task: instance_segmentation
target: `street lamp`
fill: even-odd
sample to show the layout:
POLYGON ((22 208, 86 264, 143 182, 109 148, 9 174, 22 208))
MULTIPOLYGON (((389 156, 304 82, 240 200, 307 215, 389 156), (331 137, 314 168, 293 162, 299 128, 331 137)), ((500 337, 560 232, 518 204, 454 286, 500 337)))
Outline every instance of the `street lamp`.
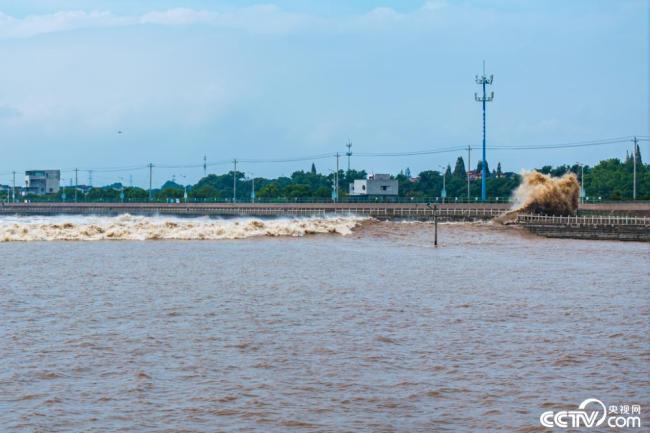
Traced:
POLYGON ((584 165, 578 162, 576 163, 580 168, 581 172, 579 186, 580 187, 579 192, 579 197, 582 205, 583 204, 584 204, 585 193, 584 184, 584 165))
POLYGON ((330 173, 331 173, 335 174, 332 180, 332 190, 331 197, 333 202, 338 202, 338 181, 337 176, 338 178, 338 173, 331 169, 329 169, 330 173))
POLYGON ((118 177, 118 180, 120 180, 120 185, 121 185, 119 197, 120 198, 120 202, 124 202, 125 195, 124 190, 124 178, 122 177, 118 177))
POLYGON ((446 173, 447 167, 440 165, 439 167, 443 169, 443 188, 441 192, 442 203, 444 204, 445 203, 445 199, 447 195, 446 188, 446 173))
POLYGON ((250 172, 248 172, 246 173, 250 176, 251 184, 252 182, 251 197, 251 203, 255 203, 255 197, 256 199, 255 192, 255 182, 254 173, 250 172))
MULTIPOLYGON (((184 202, 187 203, 188 199, 187 188, 187 184, 188 183, 184 182, 184 202)), ((185 175, 181 175, 179 176, 186 180, 187 176, 185 175)))

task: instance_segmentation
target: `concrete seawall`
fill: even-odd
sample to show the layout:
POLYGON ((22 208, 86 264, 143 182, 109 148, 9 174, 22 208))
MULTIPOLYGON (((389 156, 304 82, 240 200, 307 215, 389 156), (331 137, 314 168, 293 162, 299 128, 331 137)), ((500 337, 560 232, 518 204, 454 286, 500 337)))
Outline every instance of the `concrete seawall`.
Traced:
POLYGON ((514 223, 524 227, 530 232, 544 237, 601 240, 639 241, 650 242, 650 217, 612 216, 592 216, 560 217, 533 215, 519 215, 514 223))

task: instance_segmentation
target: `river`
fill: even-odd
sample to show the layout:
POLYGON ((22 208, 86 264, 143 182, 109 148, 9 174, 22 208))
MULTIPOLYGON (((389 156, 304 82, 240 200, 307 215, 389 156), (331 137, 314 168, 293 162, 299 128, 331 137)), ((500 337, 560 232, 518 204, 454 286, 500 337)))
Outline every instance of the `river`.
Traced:
POLYGON ((607 404, 637 404, 650 411, 650 251, 649 244, 543 239, 514 228, 487 224, 439 224, 439 247, 433 247, 433 224, 412 222, 378 222, 355 218, 328 220, 226 220, 122 217, 1 217, 0 222, 0 425, 3 432, 380 432, 541 431, 539 415, 546 410, 574 410, 585 398, 596 398, 607 404))

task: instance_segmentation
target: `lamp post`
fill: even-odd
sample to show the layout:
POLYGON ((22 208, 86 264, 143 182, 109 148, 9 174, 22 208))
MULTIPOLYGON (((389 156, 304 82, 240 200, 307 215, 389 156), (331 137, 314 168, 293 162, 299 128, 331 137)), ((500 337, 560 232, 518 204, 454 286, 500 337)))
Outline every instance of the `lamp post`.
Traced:
MULTIPOLYGON (((338 200, 338 181, 337 177, 338 173, 333 170, 329 169, 329 172, 333 174, 334 175, 332 179, 332 188, 331 199, 335 204, 338 200)), ((337 169, 338 167, 338 163, 337 164, 337 169)), ((338 161, 338 157, 337 160, 338 161)))
MULTIPOLYGON (((187 185, 185 181, 184 184, 184 202, 187 203, 188 199, 187 189, 187 185)), ((187 176, 185 175, 181 175, 179 176, 186 180, 187 176)))
POLYGON ((119 196, 120 200, 123 204, 125 196, 124 189, 124 179, 123 177, 119 177, 120 183, 121 186, 119 196))
POLYGON ((446 173, 447 167, 441 165, 440 168, 444 169, 443 170, 443 188, 441 192, 442 203, 443 203, 444 205, 447 194, 446 189, 446 173))
POLYGON ((580 204, 584 204, 585 193, 584 184, 584 165, 579 162, 575 163, 580 167, 581 175, 580 173, 579 192, 580 204))
POLYGON ((250 172, 249 171, 248 175, 250 175, 251 185, 251 203, 255 203, 255 182, 254 173, 250 172))

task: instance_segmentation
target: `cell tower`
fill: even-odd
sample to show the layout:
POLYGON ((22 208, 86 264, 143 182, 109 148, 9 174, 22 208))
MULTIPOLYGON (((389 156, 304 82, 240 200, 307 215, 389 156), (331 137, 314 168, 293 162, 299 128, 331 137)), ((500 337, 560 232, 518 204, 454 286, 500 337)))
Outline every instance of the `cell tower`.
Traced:
POLYGON ((351 141, 348 138, 348 143, 347 141, 346 146, 348 149, 347 153, 346 151, 347 159, 347 172, 349 175, 350 169, 350 159, 352 155, 351 149, 352 145, 351 141))
POLYGON ((488 97, 486 93, 486 85, 492 85, 493 79, 493 74, 487 77, 485 71, 485 61, 483 61, 483 73, 479 78, 478 74, 475 79, 477 84, 482 85, 482 97, 475 93, 475 100, 482 103, 483 132, 482 149, 482 162, 481 185, 481 200, 485 202, 487 198, 486 189, 487 168, 486 157, 486 102, 492 101, 494 97, 494 92, 490 92, 488 97))

